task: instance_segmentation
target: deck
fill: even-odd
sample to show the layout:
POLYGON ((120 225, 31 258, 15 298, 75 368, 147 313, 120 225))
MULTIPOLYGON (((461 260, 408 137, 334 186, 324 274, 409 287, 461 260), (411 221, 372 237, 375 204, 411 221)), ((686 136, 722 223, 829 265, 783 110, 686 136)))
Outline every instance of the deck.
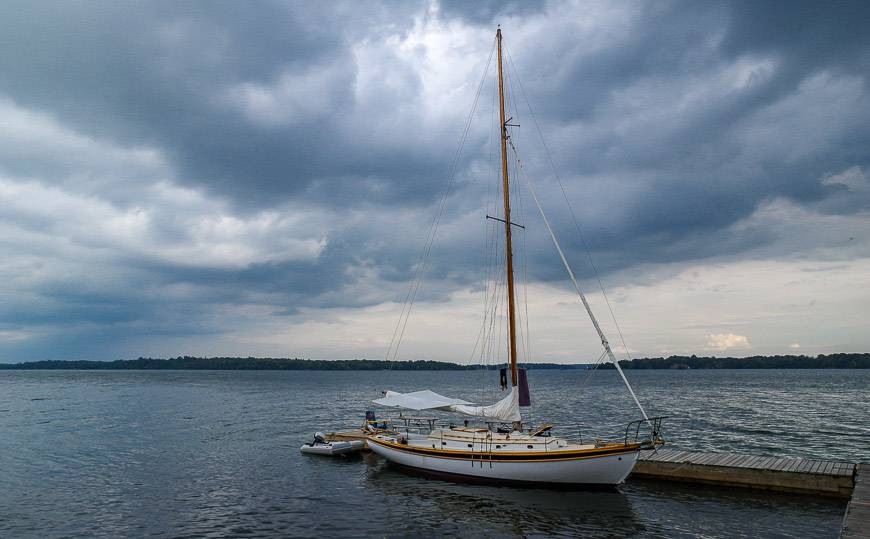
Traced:
POLYGON ((854 490, 846 512, 843 523, 841 538, 846 539, 870 539, 870 464, 860 464, 856 472, 854 490))
POLYGON ((643 451, 631 477, 658 479, 686 482, 711 484, 844 497, 852 496, 856 463, 811 459, 755 456, 732 453, 695 452, 663 448, 656 451, 643 451))

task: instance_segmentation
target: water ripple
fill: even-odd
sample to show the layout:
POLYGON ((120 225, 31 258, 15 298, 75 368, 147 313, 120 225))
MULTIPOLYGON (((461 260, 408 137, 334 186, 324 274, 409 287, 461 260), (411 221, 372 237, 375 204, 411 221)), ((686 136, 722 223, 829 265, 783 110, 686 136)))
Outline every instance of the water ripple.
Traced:
MULTIPOLYGON (((429 388, 470 400, 499 396, 496 373, 426 372, 1 372, 0 380, 0 463, 0 537, 185 537, 368 536, 683 537, 835 537, 844 510, 842 501, 633 481, 617 490, 564 492, 457 484, 419 478, 395 469, 373 455, 348 459, 303 458, 297 447, 315 431, 355 427, 382 389, 409 390, 429 388)), ((668 415, 666 435, 672 447, 701 451, 734 451, 758 454, 850 460, 866 459, 869 373, 850 371, 633 371, 628 374, 651 414, 668 415)), ((569 433, 622 439, 626 423, 639 415, 614 372, 598 372, 581 391, 583 371, 530 371, 535 419, 557 422, 569 433)))

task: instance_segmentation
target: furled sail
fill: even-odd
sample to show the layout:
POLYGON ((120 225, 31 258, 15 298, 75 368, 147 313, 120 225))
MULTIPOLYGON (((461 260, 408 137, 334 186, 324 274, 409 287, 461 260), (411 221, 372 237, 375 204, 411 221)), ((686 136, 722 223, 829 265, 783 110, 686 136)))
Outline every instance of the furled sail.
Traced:
POLYGON ((457 412, 467 415, 503 421, 521 421, 521 417, 519 407, 519 393, 516 387, 511 387, 511 394, 494 404, 486 406, 462 405, 457 405, 451 406, 451 410, 457 412))
POLYGON ((423 390, 410 393, 401 393, 393 391, 386 391, 384 397, 372 401, 376 404, 393 407, 404 408, 415 410, 440 409, 438 410, 450 411, 452 406, 457 405, 470 405, 472 403, 459 399, 450 398, 436 393, 430 390, 423 390))
POLYGON ((393 391, 386 391, 384 397, 374 400, 373 403, 385 406, 403 408, 415 410, 434 410, 451 411, 472 416, 501 421, 520 421, 521 417, 519 409, 519 395, 516 387, 512 387, 510 395, 494 404, 486 406, 478 406, 464 400, 447 397, 429 390, 425 390, 408 393, 401 393, 393 391))

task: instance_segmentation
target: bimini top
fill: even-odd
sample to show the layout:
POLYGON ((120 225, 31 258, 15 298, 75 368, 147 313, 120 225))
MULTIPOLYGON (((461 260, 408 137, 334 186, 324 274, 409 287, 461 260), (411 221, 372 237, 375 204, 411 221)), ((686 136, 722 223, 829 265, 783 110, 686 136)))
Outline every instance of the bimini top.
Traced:
POLYGON ((467 415, 503 421, 517 421, 521 420, 518 401, 518 393, 517 388, 513 387, 510 394, 498 402, 488 406, 477 406, 472 403, 459 399, 450 398, 436 393, 430 390, 423 390, 405 394, 387 390, 384 397, 374 400, 373 403, 386 406, 404 408, 415 410, 427 410, 431 409, 455 412, 467 415))

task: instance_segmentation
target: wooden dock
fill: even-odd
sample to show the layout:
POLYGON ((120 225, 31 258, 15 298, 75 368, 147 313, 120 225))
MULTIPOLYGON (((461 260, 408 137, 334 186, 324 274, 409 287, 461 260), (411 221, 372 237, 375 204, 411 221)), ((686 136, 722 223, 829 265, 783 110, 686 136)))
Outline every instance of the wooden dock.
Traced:
POLYGON ((843 497, 851 497, 853 489, 856 464, 847 462, 812 459, 769 457, 763 457, 732 453, 694 452, 663 448, 656 451, 642 451, 632 477, 710 484, 843 497))
POLYGON ((843 523, 841 538, 846 539, 870 539, 870 465, 861 464, 856 471, 854 485, 854 492, 847 508, 843 523))

